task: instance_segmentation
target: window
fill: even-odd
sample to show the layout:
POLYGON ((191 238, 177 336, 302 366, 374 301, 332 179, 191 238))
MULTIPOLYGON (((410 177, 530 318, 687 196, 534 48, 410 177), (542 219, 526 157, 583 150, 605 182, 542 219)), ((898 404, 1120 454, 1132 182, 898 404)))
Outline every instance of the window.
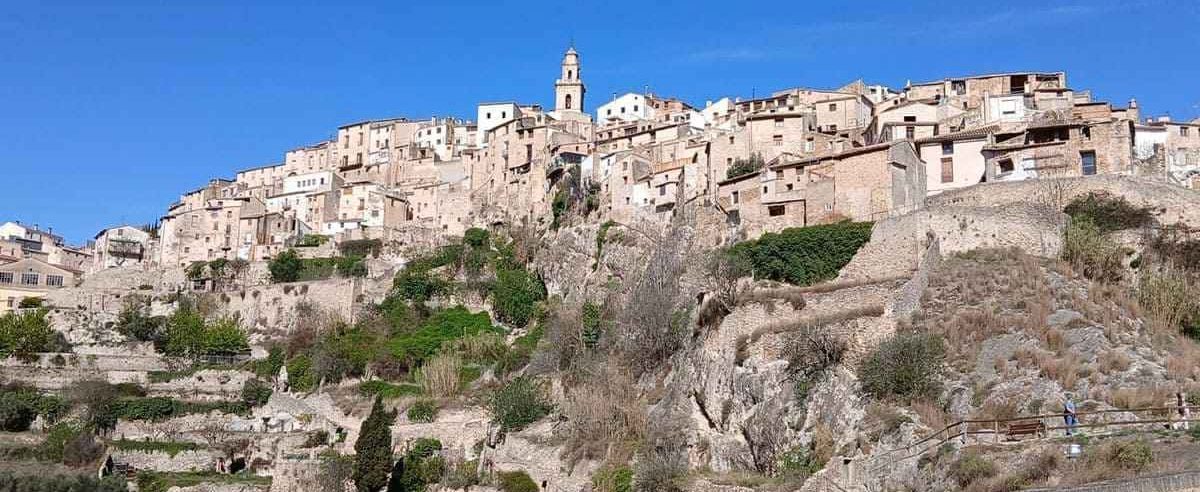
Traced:
POLYGON ((1091 138, 1091 130, 1089 126, 1084 126, 1080 128, 1080 134, 1082 138, 1086 140, 1090 140, 1091 138))
POLYGON ((35 286, 39 284, 39 274, 35 273, 21 273, 21 284, 24 285, 35 285, 35 286))
POLYGON ((1006 159, 998 162, 998 168, 1000 173, 1009 173, 1013 171, 1013 163, 1011 159, 1006 159))
POLYGON ((786 191, 793 191, 794 187, 794 185, 790 183, 789 182, 786 186, 786 191))
POLYGON ((639 111, 639 107, 638 105, 634 105, 633 107, 633 111, 635 112, 639 111))
POLYGON ((1185 137, 1189 136, 1189 127, 1181 126, 1179 129, 1179 133, 1181 137, 1185 137))
POLYGON ((506 119, 507 117, 507 113, 506 111, 502 111, 501 116, 502 119, 506 119))
POLYGON ((783 180, 784 178, 784 172, 781 170, 777 170, 775 174, 775 179, 779 180, 783 180))
POLYGON ((905 126, 905 138, 909 140, 913 140, 915 137, 915 127, 911 126, 907 126, 906 128, 905 126))
POLYGON ((813 152, 814 148, 814 143, 812 140, 808 140, 804 142, 804 152, 809 153, 809 152, 813 152))
POLYGON ((357 135, 358 137, 357 141, 359 142, 356 144, 360 146, 363 145, 364 138, 364 134, 360 131, 357 135))
POLYGON ((961 80, 956 80, 951 82, 952 86, 951 89, 953 94, 958 95, 965 94, 966 90, 965 87, 965 81, 961 80))
POLYGON ((781 216, 785 215, 786 211, 786 205, 774 205, 768 207, 768 212, 769 216, 774 217, 781 216))
POLYGON ((764 194, 768 193, 768 187, 766 186, 764 186, 762 190, 763 195, 764 194))
POLYGON ((1081 169, 1083 175, 1096 175, 1096 157, 1094 151, 1085 151, 1081 153, 1081 169))
POLYGON ((11 284, 14 278, 14 274, 11 272, 0 272, 0 284, 11 284))
POLYGON ((954 181, 953 158, 951 157, 945 157, 941 159, 941 183, 950 183, 954 181))
POLYGON ((731 193, 731 199, 733 204, 738 204, 739 202, 739 192, 735 191, 731 193))
POLYGON ((490 112, 488 112, 487 114, 486 112, 485 118, 490 119, 492 116, 490 112))
POLYGON ((572 95, 568 93, 565 97, 565 103, 564 105, 565 109, 572 109, 572 95))
POLYGON ((775 135, 772 137, 772 141, 775 146, 781 146, 783 143, 783 136, 781 135, 775 135))
POLYGON ((659 189, 659 195, 661 196, 665 196, 666 192, 666 187, 664 186, 660 186, 659 189))
POLYGON ((784 119, 782 118, 778 118, 774 119, 774 124, 776 128, 780 128, 784 127, 784 119))
POLYGON ((609 115, 613 114, 612 113, 612 109, 610 108, 606 110, 606 114, 609 115))
POLYGON ((63 276, 59 275, 47 275, 46 281, 46 285, 50 286, 59 287, 63 286, 63 276))
POLYGON ((835 111, 837 110, 837 106, 836 103, 830 103, 828 107, 829 111, 835 111))
POLYGON ((942 142, 941 147, 942 155, 952 155, 954 146, 952 142, 942 142))
POLYGON ((729 138, 729 144, 734 144, 734 139, 735 137, 731 135, 729 138))
POLYGON ((904 116, 903 119, 904 122, 916 122, 916 117, 914 116, 904 116))

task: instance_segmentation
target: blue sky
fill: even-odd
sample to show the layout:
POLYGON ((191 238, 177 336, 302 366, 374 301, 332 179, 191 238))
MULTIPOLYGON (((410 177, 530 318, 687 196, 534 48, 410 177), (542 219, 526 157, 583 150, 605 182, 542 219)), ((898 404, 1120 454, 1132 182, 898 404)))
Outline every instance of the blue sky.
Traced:
POLYGON ((552 87, 562 52, 572 39, 581 54, 590 110, 613 93, 644 88, 699 104, 724 96, 745 96, 793 86, 834 87, 856 78, 892 86, 957 75, 1012 70, 1066 70, 1070 85, 1121 105, 1136 95, 1144 112, 1191 119, 1200 116, 1200 5, 1196 0, 947 2, 922 0, 872 4, 871 10, 850 10, 844 2, 576 2, 535 0, 478 2, 251 2, 247 1, 73 2, 7 2, 0 16, 0 218, 52 226, 72 241, 84 241, 105 225, 154 221, 181 192, 201 185, 211 176, 232 176, 234 170, 280 161, 286 149, 327 138, 337 125, 360 119, 388 117, 473 116, 474 103, 498 99, 552 105, 552 87))

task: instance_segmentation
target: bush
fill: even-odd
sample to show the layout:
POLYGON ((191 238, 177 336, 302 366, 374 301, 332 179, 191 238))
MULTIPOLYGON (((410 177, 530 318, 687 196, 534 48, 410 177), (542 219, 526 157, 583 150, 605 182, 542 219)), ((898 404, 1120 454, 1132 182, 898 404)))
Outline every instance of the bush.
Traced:
POLYGON ((8 432, 23 432, 29 429, 32 422, 36 416, 36 410, 29 402, 14 393, 7 392, 0 396, 0 430, 8 432))
POLYGON ((258 379, 249 379, 244 383, 241 394, 242 401, 249 407, 253 408, 261 406, 267 403, 273 391, 269 385, 258 379))
POLYGON ((377 395, 386 399, 390 399, 421 394, 421 388, 416 385, 404 383, 405 384, 394 384, 380 380, 372 380, 364 382, 359 385, 359 393, 365 396, 373 396, 377 395))
POLYGON ((288 385, 292 391, 303 393, 308 392, 316 388, 318 382, 316 374, 312 366, 311 359, 306 355, 298 355, 287 362, 286 366, 288 373, 288 385))
POLYGON ((755 278, 786 282, 804 286, 835 278, 842 267, 846 265, 861 247, 870 239, 873 222, 844 222, 800 228, 788 228, 779 233, 766 233, 756 240, 741 242, 731 248, 730 254, 742 257, 751 267, 755 278))
POLYGON ((513 471, 511 472, 500 472, 498 476, 499 489, 504 492, 538 492, 540 488, 525 471, 513 471))
POLYGON ((496 282, 492 290, 492 303, 497 319, 515 327, 525 327, 537 311, 537 305, 545 299, 546 294, 545 287, 540 279, 524 268, 499 268, 496 273, 496 282))
POLYGON ((633 471, 630 467, 622 465, 622 466, 600 468, 592 477, 593 489, 597 492, 633 492, 633 481, 634 475, 633 471))
POLYGON ((204 355, 234 355, 249 351, 248 340, 237 319, 227 317, 219 320, 205 327, 204 336, 204 355))
POLYGON ((450 291, 450 283, 444 280, 434 273, 427 269, 417 268, 410 266, 401 271, 393 281, 393 287, 397 295, 402 299, 418 303, 423 303, 450 291))
POLYGON ((321 338, 321 342, 314 346, 312 357, 317 378, 332 382, 340 381, 346 377, 360 377, 365 374, 367 364, 374 360, 379 352, 379 339, 374 333, 359 326, 347 326, 341 325, 321 338))
POLYGON ((268 264, 271 280, 276 283, 293 282, 298 280, 303 269, 303 263, 294 250, 289 249, 280 253, 270 260, 268 264))
POLYGON ((588 301, 583 304, 581 311, 581 339, 585 347, 590 349, 594 349, 598 346, 600 338, 602 334, 602 312, 600 306, 590 301, 588 301))
POLYGON ((608 220, 600 225, 597 231, 596 244, 597 249, 596 254, 597 266, 602 254, 604 246, 606 242, 609 229, 617 224, 613 220, 608 220))
POLYGON ((465 231, 463 239, 463 243, 473 248, 483 248, 489 246, 489 232, 484 229, 472 227, 465 231))
POLYGON ((205 346, 205 333, 204 318, 190 303, 181 303, 174 313, 167 318, 162 350, 165 354, 173 356, 197 356, 203 353, 205 346))
POLYGON ((18 308, 23 309, 28 309, 39 308, 43 306, 44 300, 39 297, 23 297, 18 304, 18 308))
POLYGON ((392 356, 414 368, 419 366, 428 358, 432 356, 446 343, 452 340, 472 336, 484 332, 501 332, 496 327, 492 326, 487 313, 470 313, 463 305, 435 312, 415 330, 393 336, 388 343, 388 349, 392 356))
MULTIPOLYGON (((49 471, 43 471, 42 473, 18 475, 10 471, 2 471, 0 475, 0 490, 9 491, 66 492, 77 492, 81 491, 94 492, 125 492, 127 488, 125 478, 117 476, 111 476, 98 479, 84 475, 56 475, 49 471)), ((140 489, 148 492, 147 489, 140 489)))
POLYGON ((972 453, 967 453, 951 464, 949 475, 957 482, 959 486, 965 488, 977 481, 988 479, 996 475, 998 471, 996 465, 991 461, 977 454, 972 453))
POLYGON ((520 376, 510 381, 494 392, 488 403, 488 407, 495 423, 499 424, 504 432, 520 430, 547 415, 553 410, 553 406, 547 397, 545 389, 542 384, 528 376, 520 376))
POLYGON ((430 423, 434 422, 438 413, 439 409, 437 405, 434 401, 426 399, 416 400, 407 410, 406 415, 411 422, 426 423, 430 423))
POLYGON ((1145 441, 1141 439, 1118 442, 1111 444, 1107 450, 1107 460, 1111 465, 1123 469, 1138 472, 1142 471, 1149 467, 1154 461, 1154 456, 1150 445, 1145 441))
POLYGON ((757 152, 752 154, 746 159, 740 158, 736 158, 727 170, 726 179, 731 179, 756 172, 765 166, 765 162, 762 154, 757 152))
POLYGON ((127 338, 134 340, 157 342, 162 338, 163 324, 164 320, 160 317, 151 317, 144 313, 143 299, 138 296, 128 296, 119 314, 115 327, 117 331, 127 338))
POLYGON ((383 245, 381 239, 363 239, 361 240, 353 240, 343 241, 338 247, 340 254, 344 256, 368 257, 378 257, 382 249, 383 245))
POLYGON ((1106 192, 1090 192, 1085 196, 1077 197, 1065 207, 1064 212, 1071 216, 1072 220, 1093 222, 1101 233, 1137 228, 1153 224, 1155 220, 1148 208, 1132 206, 1123 196, 1114 196, 1106 192))
POLYGON ((368 271, 364 258, 359 256, 342 257, 335 258, 336 269, 338 274, 344 277, 367 277, 368 271))
POLYGON ((1200 295, 1200 291, 1189 274, 1181 269, 1173 266, 1167 266, 1159 270, 1148 268, 1142 270, 1137 287, 1138 304, 1149 317, 1173 329, 1181 329, 1186 334, 1192 336, 1191 324, 1200 319, 1200 305, 1196 300, 1200 295))
POLYGON ((1072 219, 1065 231, 1061 257, 1071 264, 1089 279, 1106 282, 1115 282, 1122 279, 1124 270, 1122 263, 1123 252, 1119 246, 1105 235, 1103 231, 1087 218, 1078 220, 1072 219))
POLYGON ((299 247, 316 247, 324 244, 330 240, 329 236, 314 234, 306 234, 295 244, 299 247))
POLYGON ((19 357, 28 357, 41 352, 63 351, 68 348, 60 335, 51 328, 46 318, 47 310, 43 308, 21 313, 8 313, 0 316, 0 359, 14 354, 19 357))
POLYGON ((876 398, 896 397, 905 400, 936 397, 940 387, 940 380, 945 359, 944 339, 937 335, 918 333, 899 333, 880 343, 878 347, 863 363, 859 371, 859 376, 865 392, 876 398))

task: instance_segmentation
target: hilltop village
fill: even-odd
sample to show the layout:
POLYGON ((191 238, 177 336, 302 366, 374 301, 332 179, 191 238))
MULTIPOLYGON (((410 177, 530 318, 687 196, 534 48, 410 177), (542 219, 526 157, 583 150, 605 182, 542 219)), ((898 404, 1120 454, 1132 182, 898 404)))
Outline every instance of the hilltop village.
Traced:
POLYGON ((722 97, 702 105, 656 94, 631 92, 588 107, 583 59, 573 46, 563 54, 550 108, 520 100, 479 103, 474 120, 390 118, 342 124, 328 139, 285 151, 279 163, 242 169, 183 193, 149 224, 109 224, 83 245, 72 245, 48 226, 12 220, 0 229, 0 490, 189 492, 318 491, 656 492, 1001 491, 1107 482, 1112 490, 1195 490, 1200 399, 1200 122, 1142 116, 1135 99, 1116 106, 1070 84, 1064 72, 1014 72, 954 77, 891 88, 858 80, 836 89, 789 88, 759 98, 722 97))

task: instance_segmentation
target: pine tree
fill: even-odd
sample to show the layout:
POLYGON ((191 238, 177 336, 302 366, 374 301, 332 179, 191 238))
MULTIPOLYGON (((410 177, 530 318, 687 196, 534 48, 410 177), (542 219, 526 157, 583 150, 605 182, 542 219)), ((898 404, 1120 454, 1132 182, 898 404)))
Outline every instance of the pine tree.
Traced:
POLYGON ((389 473, 393 465, 393 458, 391 436, 391 426, 396 413, 385 410, 381 398, 376 397, 371 413, 363 423, 355 445, 356 457, 353 478, 357 492, 377 492, 387 485, 389 473))

